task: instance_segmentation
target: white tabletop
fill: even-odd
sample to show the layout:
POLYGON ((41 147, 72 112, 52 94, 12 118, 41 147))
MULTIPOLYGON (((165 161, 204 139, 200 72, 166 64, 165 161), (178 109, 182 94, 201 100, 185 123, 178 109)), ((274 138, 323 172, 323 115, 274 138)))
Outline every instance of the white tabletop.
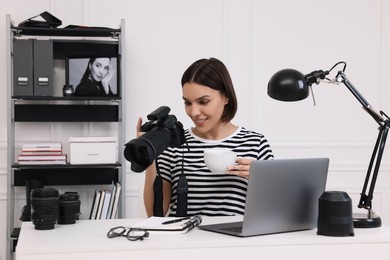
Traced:
MULTIPOLYGON (((349 259, 366 259, 374 256, 378 259, 390 259, 390 227, 386 226, 372 229, 355 229, 355 237, 336 237, 320 236, 316 234, 316 230, 312 230, 243 238, 234 237, 201 230, 196 228, 185 234, 153 233, 143 241, 129 241, 124 237, 108 239, 106 235, 109 229, 115 226, 131 226, 143 220, 141 219, 117 219, 115 220, 81 220, 71 225, 56 225, 55 229, 42 231, 36 230, 31 222, 24 222, 21 231, 16 250, 16 260, 38 259, 42 260, 47 259, 107 259, 111 257, 124 257, 132 256, 138 259, 149 259, 153 257, 161 259, 197 259, 201 256, 207 259, 212 255, 216 254, 223 259, 236 259, 244 254, 251 253, 254 259, 259 259, 258 255, 260 251, 266 260, 269 255, 273 260, 294 255, 294 259, 298 258, 305 259, 329 259, 329 257, 336 257, 340 259, 345 256, 349 259)), ((204 217, 202 224, 236 221, 237 217, 228 217, 208 218, 204 217)), ((246 256, 246 260, 251 258, 246 256)))

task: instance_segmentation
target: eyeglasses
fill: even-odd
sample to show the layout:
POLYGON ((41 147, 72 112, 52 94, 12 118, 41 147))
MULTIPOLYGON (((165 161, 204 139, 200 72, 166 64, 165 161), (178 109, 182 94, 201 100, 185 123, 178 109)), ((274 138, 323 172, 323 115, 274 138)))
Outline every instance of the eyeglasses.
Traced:
POLYGON ((141 241, 145 238, 149 237, 149 232, 145 231, 147 230, 132 228, 122 226, 118 226, 110 229, 106 236, 109 238, 122 237, 126 237, 127 239, 131 241, 135 241, 139 240, 141 241))

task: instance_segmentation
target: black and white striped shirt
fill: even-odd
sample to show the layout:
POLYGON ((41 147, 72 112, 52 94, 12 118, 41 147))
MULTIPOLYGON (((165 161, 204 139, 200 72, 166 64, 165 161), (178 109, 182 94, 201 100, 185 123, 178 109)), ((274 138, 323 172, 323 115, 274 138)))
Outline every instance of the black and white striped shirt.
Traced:
POLYGON ((252 131, 249 131, 240 126, 232 135, 222 140, 211 140, 203 139, 193 134, 191 129, 185 131, 185 136, 188 143, 188 149, 185 143, 182 147, 176 148, 168 148, 157 158, 161 177, 172 185, 172 195, 169 213, 170 216, 175 216, 176 212, 177 192, 177 186, 179 177, 183 168, 183 171, 188 183, 188 194, 187 215, 195 215, 197 214, 210 216, 233 215, 243 215, 246 196, 247 184, 247 179, 236 175, 211 173, 205 164, 203 156, 204 149, 211 148, 227 148, 235 152, 238 157, 247 157, 262 160, 273 159, 272 151, 268 142, 263 135, 252 131))

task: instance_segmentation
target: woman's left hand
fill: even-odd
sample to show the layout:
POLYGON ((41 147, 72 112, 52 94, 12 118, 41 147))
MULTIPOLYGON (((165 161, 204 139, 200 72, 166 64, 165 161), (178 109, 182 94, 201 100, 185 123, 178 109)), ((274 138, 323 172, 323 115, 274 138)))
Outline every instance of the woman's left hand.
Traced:
POLYGON ((109 83, 113 76, 115 72, 115 69, 111 66, 113 65, 109 65, 108 72, 106 76, 102 79, 102 84, 107 95, 109 93, 109 89, 110 89, 109 83))
POLYGON ((240 176, 247 178, 249 177, 249 175, 250 163, 255 159, 251 158, 246 158, 238 157, 235 165, 232 165, 228 166, 226 173, 240 176))

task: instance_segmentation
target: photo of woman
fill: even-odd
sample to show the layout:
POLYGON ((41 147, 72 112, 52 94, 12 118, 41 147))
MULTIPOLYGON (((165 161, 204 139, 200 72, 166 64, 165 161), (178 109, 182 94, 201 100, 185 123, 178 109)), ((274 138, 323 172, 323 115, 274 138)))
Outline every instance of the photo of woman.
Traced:
POLYGON ((116 58, 104 57, 97 57, 95 58, 69 59, 69 84, 75 86, 74 96, 117 96, 117 87, 116 64, 116 58), (83 75, 82 73, 83 69, 84 71, 83 75))

